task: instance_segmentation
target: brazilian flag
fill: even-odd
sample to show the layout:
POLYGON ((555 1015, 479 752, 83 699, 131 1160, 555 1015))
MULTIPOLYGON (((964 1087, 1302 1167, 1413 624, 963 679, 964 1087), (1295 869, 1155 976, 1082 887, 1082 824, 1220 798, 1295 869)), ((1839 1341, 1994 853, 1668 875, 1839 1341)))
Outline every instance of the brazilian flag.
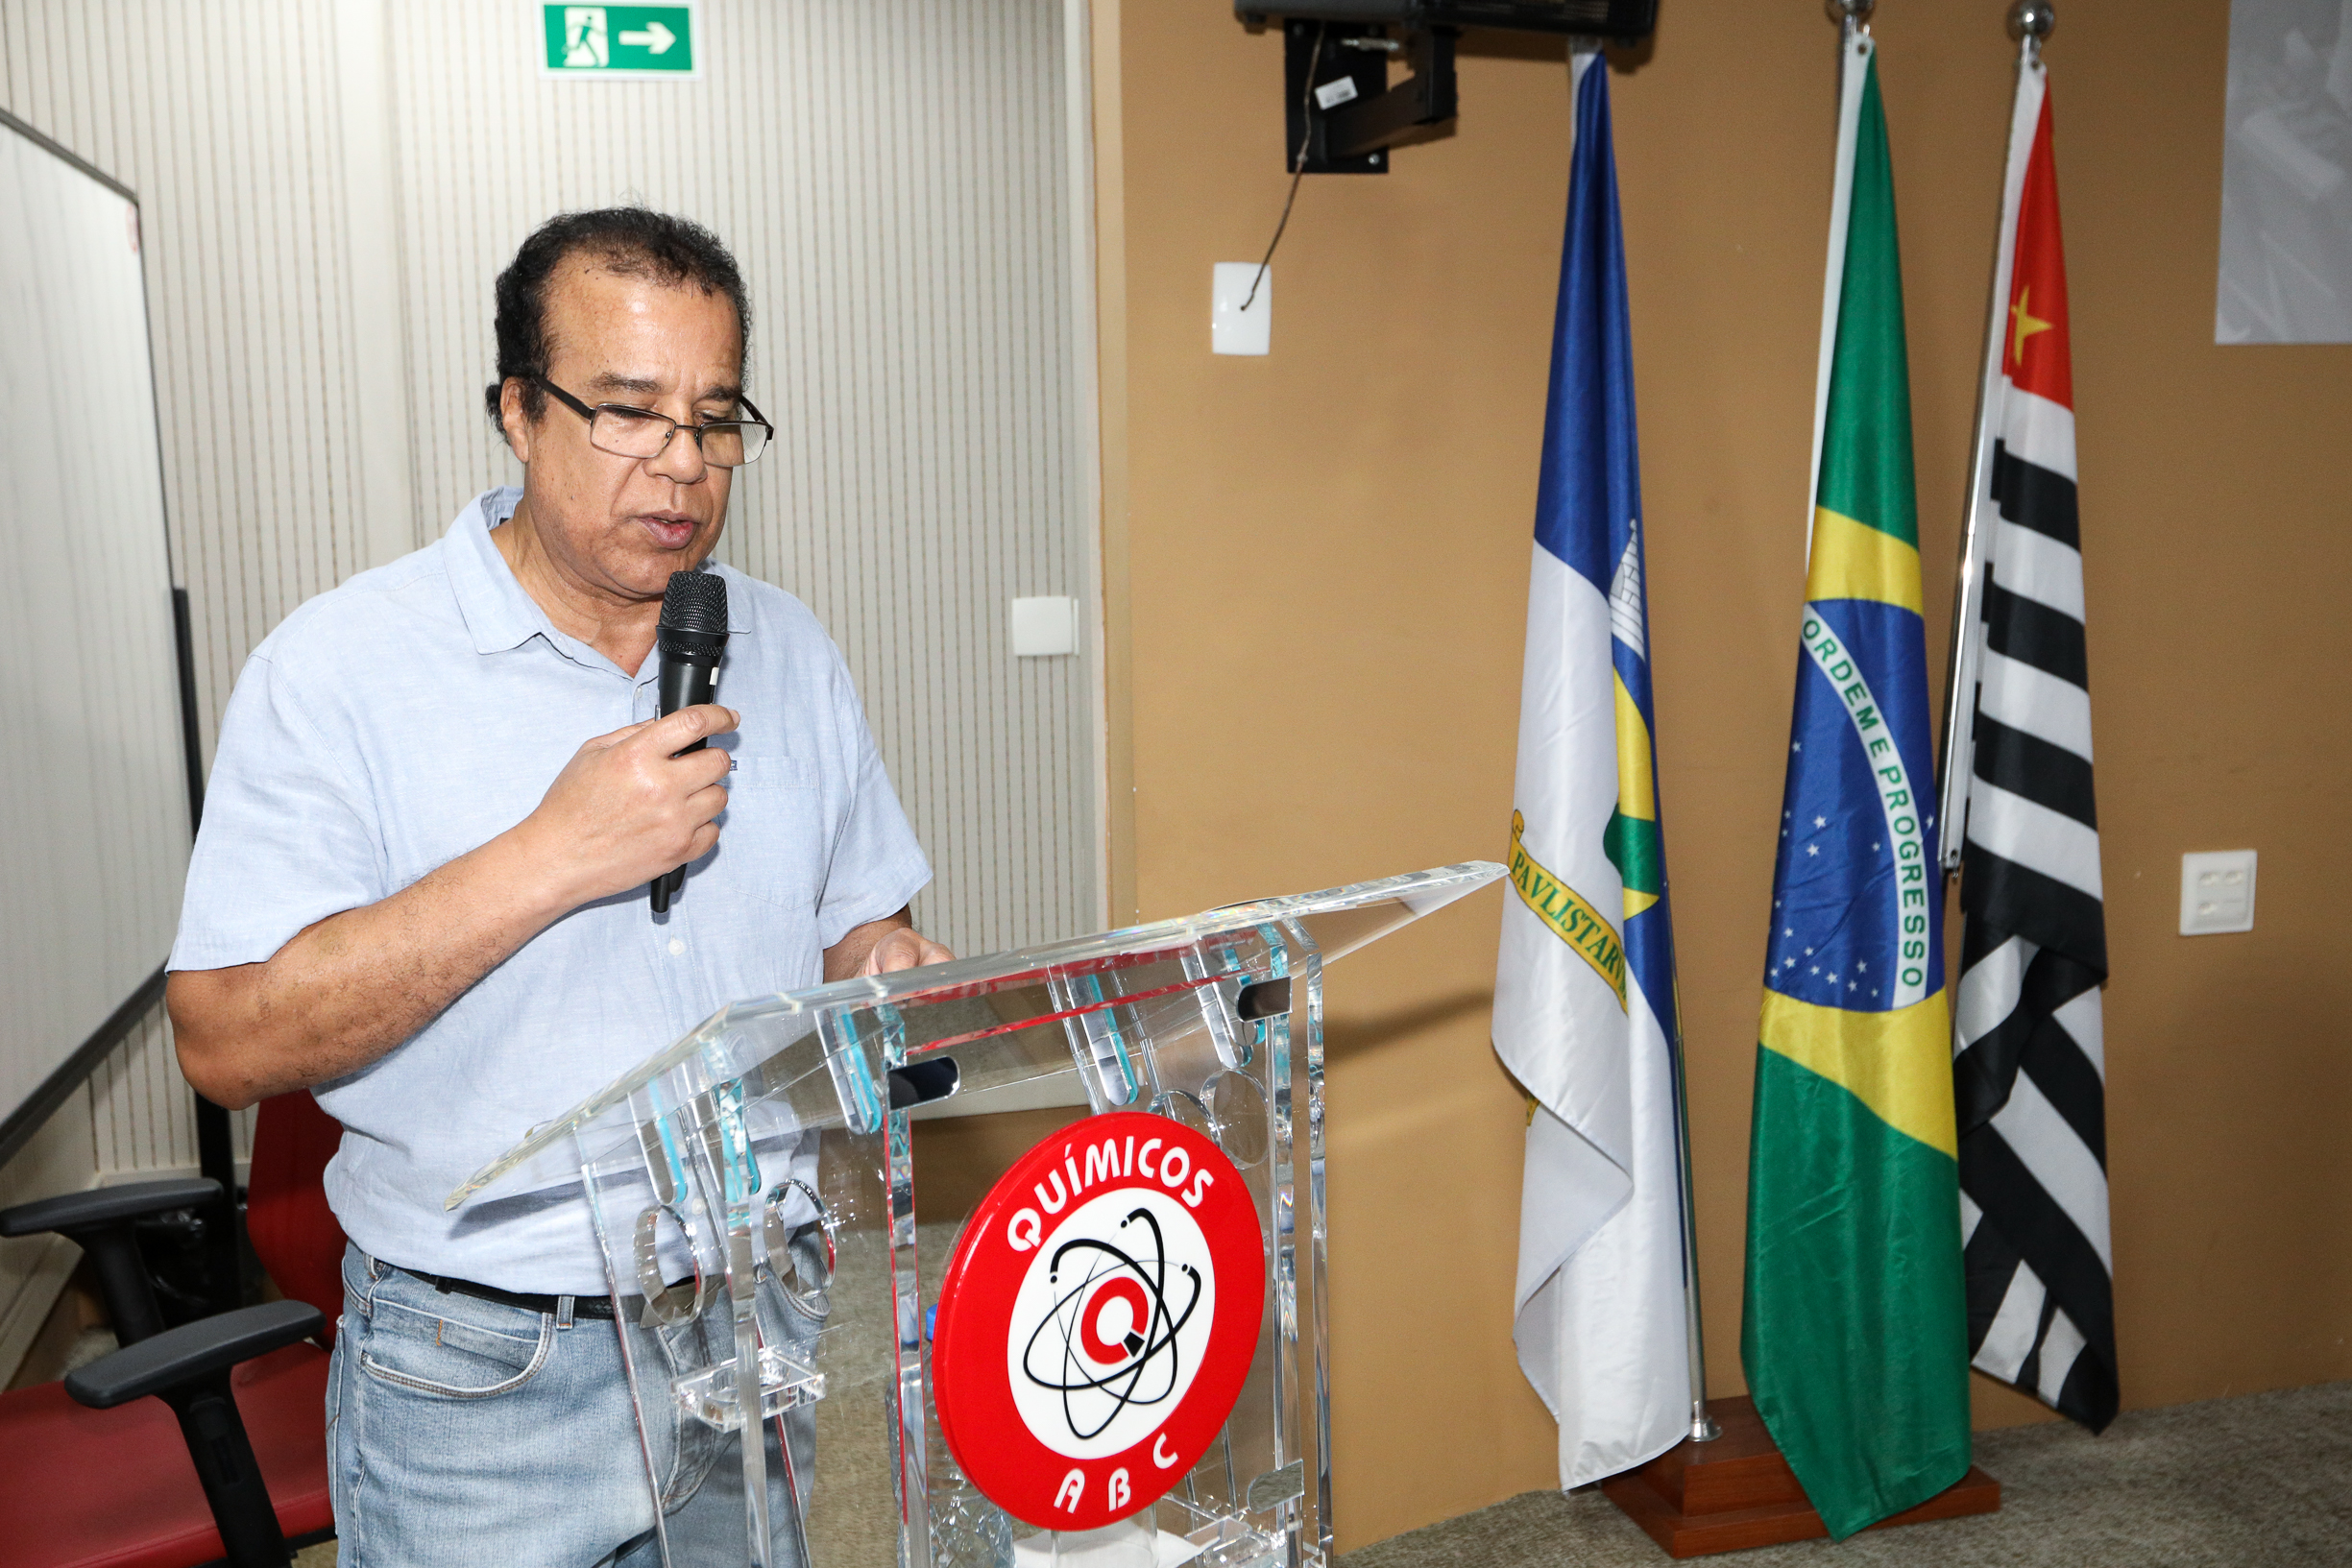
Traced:
POLYGON ((1942 962, 1941 894, 1903 308, 1891 169, 1871 38, 1851 42, 1844 73, 1813 519, 1755 1083, 1742 1359, 1756 1405, 1831 1535, 1841 1538, 1959 1483, 1970 1466, 1968 1359, 1948 1013, 1942 962))

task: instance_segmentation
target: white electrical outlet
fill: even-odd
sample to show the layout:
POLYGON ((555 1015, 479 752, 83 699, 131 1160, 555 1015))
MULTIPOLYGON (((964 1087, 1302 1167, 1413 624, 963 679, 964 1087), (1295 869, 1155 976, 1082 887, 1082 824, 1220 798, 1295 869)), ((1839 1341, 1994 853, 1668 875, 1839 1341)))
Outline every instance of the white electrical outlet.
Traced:
POLYGON ((1213 264, 1212 313, 1212 351, 1222 355, 1267 355, 1270 351, 1273 280, 1270 266, 1251 262, 1221 262, 1213 264))
POLYGON ((2247 931, 2253 927, 2257 853, 2251 850, 2183 854, 2179 933, 2187 935, 2247 931))

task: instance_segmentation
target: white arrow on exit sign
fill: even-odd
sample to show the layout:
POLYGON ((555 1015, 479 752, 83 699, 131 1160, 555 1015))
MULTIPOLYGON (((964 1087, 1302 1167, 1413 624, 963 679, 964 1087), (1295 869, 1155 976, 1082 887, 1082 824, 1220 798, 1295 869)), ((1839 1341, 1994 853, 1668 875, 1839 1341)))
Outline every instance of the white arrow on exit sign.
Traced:
POLYGON ((648 20, 645 30, 638 31, 624 31, 618 34, 618 41, 622 46, 643 47, 656 56, 666 53, 675 41, 675 35, 659 20, 648 20))
POLYGON ((644 0, 631 4, 573 4, 567 0, 541 0, 542 75, 549 79, 683 82, 699 78, 702 50, 695 0, 644 0))

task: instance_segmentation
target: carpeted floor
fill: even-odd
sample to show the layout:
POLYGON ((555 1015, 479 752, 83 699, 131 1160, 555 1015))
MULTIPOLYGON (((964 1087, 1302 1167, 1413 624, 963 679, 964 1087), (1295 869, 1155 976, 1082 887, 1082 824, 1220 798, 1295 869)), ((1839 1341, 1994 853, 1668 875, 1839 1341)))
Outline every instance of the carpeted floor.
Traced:
MULTIPOLYGON (((2340 1383, 2125 1414, 2097 1438, 2063 1422, 1983 1434, 1976 1440, 1976 1461, 2003 1484, 2003 1508, 1998 1514, 1869 1532, 1841 1544, 1814 1541, 1733 1555, 1739 1568, 1920 1566, 1953 1568, 2337 1568, 2352 1563, 2352 1383, 2340 1383)), ((1646 1568, 1671 1560, 1594 1488, 1571 1494, 1531 1493, 1362 1549, 1345 1557, 1344 1568, 1646 1568)))

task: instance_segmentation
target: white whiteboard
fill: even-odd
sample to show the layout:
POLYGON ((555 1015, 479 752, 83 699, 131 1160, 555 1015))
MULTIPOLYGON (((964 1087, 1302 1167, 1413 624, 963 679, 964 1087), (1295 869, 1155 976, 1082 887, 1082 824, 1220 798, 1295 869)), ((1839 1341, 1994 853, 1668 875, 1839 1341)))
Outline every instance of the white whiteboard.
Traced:
POLYGON ((126 192, 0 114, 0 616, 10 646, 0 661, 0 1127, 18 1138, 31 1106, 165 962, 178 916, 192 838, 157 419, 136 205, 126 192))

